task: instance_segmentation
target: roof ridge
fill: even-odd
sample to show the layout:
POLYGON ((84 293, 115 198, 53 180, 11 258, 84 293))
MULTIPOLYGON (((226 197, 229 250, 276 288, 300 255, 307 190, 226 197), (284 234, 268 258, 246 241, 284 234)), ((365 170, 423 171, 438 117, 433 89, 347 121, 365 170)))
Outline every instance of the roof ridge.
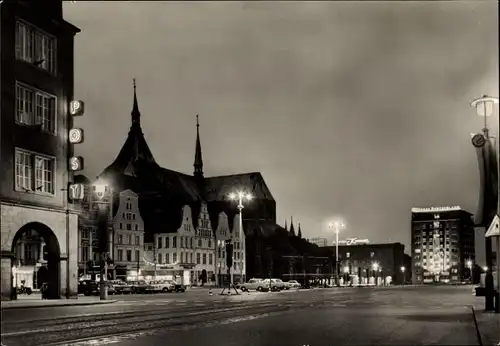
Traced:
POLYGON ((261 172, 255 171, 251 172, 242 173, 232 174, 220 175, 207 177, 204 179, 218 178, 234 176, 240 176, 254 174, 260 174, 262 176, 261 172))

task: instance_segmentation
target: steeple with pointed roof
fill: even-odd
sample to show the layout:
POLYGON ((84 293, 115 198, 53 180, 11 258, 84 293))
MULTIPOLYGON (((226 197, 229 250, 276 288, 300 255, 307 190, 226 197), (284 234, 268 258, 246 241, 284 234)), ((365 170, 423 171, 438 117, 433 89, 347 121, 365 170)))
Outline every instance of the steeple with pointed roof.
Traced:
POLYGON ((300 238, 302 238, 301 226, 299 222, 298 227, 298 232, 297 236, 300 238))
POLYGON ((293 216, 291 217, 290 230, 290 235, 291 235, 295 236, 295 232, 293 222, 293 216))
POLYGON ((288 230, 287 220, 285 218, 284 228, 287 232, 288 230))
POLYGON ((133 106, 131 114, 132 118, 132 126, 135 126, 133 125, 140 127, 140 119, 141 115, 139 110, 136 92, 136 86, 135 77, 133 80, 134 97, 133 98, 133 106))
POLYGON ((194 170, 194 174, 195 178, 203 178, 203 163, 201 146, 199 130, 199 115, 196 115, 196 125, 197 129, 196 144, 195 151, 194 170))
POLYGON ((151 168, 151 166, 158 167, 158 166, 146 141, 142 132, 140 120, 141 116, 139 109, 136 90, 135 78, 133 82, 134 93, 133 98, 133 105, 131 115, 132 123, 126 140, 114 162, 105 169, 102 174, 103 175, 110 173, 136 176, 137 163, 143 166, 147 166, 151 168))

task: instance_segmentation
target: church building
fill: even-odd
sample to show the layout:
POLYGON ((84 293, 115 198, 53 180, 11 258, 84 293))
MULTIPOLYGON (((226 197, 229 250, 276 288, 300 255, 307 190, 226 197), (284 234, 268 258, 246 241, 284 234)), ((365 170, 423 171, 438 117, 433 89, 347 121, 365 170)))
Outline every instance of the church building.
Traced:
MULTIPOLYGON (((120 258, 117 249, 113 250, 117 276, 128 277, 137 266, 142 275, 135 271, 138 277, 147 278, 172 276, 186 285, 202 282, 218 282, 227 272, 225 259, 224 240, 232 238, 234 246, 232 274, 235 282, 246 280, 246 263, 253 260, 245 256, 245 238, 248 234, 247 225, 252 225, 253 231, 259 225, 276 226, 276 203, 260 172, 255 172, 223 176, 205 177, 203 170, 202 148, 198 120, 196 135, 193 176, 161 167, 155 160, 141 129, 141 117, 134 83, 134 95, 131 116, 132 123, 126 140, 115 160, 98 176, 98 180, 107 183, 113 195, 112 224, 116 227, 117 210, 121 210, 124 196, 121 192, 128 190, 138 197, 139 223, 140 242, 144 244, 143 258, 135 259, 135 253, 131 253, 130 264, 126 269, 127 273, 120 273, 118 264, 126 263, 129 258, 125 254, 120 258), (252 195, 252 200, 245 203, 243 211, 243 240, 239 234, 239 213, 236 202, 230 199, 230 194, 241 191, 252 195)), ((111 239, 114 248, 118 247, 117 239, 111 239)), ((109 233, 116 237, 116 229, 109 233)))

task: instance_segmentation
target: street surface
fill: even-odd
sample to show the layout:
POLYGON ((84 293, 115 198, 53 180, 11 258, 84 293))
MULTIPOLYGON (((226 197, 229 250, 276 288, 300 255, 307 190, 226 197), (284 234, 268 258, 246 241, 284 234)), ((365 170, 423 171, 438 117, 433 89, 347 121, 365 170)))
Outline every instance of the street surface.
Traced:
POLYGON ((103 305, 46 307, 4 310, 2 320, 2 342, 4 346, 92 345, 99 344, 164 346, 169 345, 243 346, 310 345, 479 345, 470 306, 478 299, 472 295, 470 286, 431 286, 427 287, 346 288, 287 291, 276 293, 245 293, 241 295, 223 296, 216 294, 209 296, 207 290, 195 290, 181 294, 168 294, 113 296, 119 302, 103 305))

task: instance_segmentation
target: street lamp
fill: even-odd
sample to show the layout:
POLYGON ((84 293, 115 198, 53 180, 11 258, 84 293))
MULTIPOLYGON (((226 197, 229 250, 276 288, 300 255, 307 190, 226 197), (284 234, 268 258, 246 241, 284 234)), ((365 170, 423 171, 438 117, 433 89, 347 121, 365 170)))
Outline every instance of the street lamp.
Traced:
MULTIPOLYGON (((235 193, 229 193, 229 199, 238 202, 237 207, 239 211, 239 231, 240 251, 243 247, 244 238, 243 227, 243 221, 242 210, 244 209, 243 200, 250 201, 253 199, 253 195, 250 193, 246 193, 242 191, 238 191, 235 193)), ((244 265, 243 264, 245 260, 245 251, 240 258, 241 263, 240 268, 240 283, 242 283, 243 277, 243 269, 244 265)), ((234 270, 231 276, 231 284, 233 284, 233 278, 234 270)))
MULTIPOLYGON (((485 162, 481 164, 484 170, 485 186, 481 188, 490 189, 494 189, 494 183, 491 178, 490 151, 485 151, 484 145, 490 141, 489 131, 487 121, 487 117, 491 116, 494 112, 494 105, 499 103, 499 98, 485 95, 472 101, 470 105, 476 109, 478 115, 484 117, 484 124, 483 135, 479 134, 475 135, 472 140, 473 144, 477 149, 481 148, 483 153, 485 162)), ((489 270, 485 276, 485 311, 495 310, 494 297, 494 290, 495 292, 493 273, 489 270)), ((485 236, 486 258, 486 265, 491 268, 493 265, 492 242, 491 236, 485 236)), ((499 189, 500 183, 500 139, 496 138, 496 150, 497 172, 497 184, 496 188, 499 189)), ((497 207, 496 214, 500 216, 500 191, 497 191, 497 207)), ((496 240, 497 254, 500 253, 500 236, 496 235, 496 240)), ((497 255, 497 277, 500 276, 500 256, 497 255)), ((483 217, 489 218, 489 213, 495 211, 491 210, 483 211, 483 217)), ((485 189, 482 203, 486 202, 484 197, 492 192, 485 189)), ((492 222, 489 220, 481 220, 485 227, 489 227, 485 222, 492 222)), ((499 282, 498 290, 500 290, 500 279, 499 282)))
POLYGON ((336 222, 330 222, 328 226, 329 228, 334 230, 336 237, 336 242, 335 240, 336 248, 336 261, 335 272, 337 284, 338 287, 340 284, 339 277, 339 255, 338 251, 339 235, 340 230, 345 228, 345 224, 344 223, 339 221, 334 221, 336 222))
POLYGON ((406 280, 405 273, 405 269, 407 269, 403 266, 402 265, 400 269, 403 277, 403 281, 402 283, 404 286, 405 282, 405 278, 406 280))
MULTIPOLYGON (((107 272, 108 268, 107 261, 108 233, 108 211, 106 207, 108 203, 104 200, 109 194, 109 185, 103 181, 99 181, 93 185, 93 189, 98 201, 94 202, 97 203, 99 208, 98 223, 98 230, 97 228, 99 242, 100 262, 100 282, 99 284, 100 300, 107 300, 108 296, 107 287, 105 279, 107 280, 107 272)), ((113 204, 110 199, 109 204, 113 204)))
POLYGON ((466 264, 469 269, 469 273, 471 282, 472 284, 473 277, 472 279, 473 262, 470 260, 469 259, 466 263, 466 264))
POLYGON ((375 285, 377 285, 378 277, 377 273, 379 269, 379 264, 377 262, 373 262, 372 265, 373 276, 375 281, 375 285))

